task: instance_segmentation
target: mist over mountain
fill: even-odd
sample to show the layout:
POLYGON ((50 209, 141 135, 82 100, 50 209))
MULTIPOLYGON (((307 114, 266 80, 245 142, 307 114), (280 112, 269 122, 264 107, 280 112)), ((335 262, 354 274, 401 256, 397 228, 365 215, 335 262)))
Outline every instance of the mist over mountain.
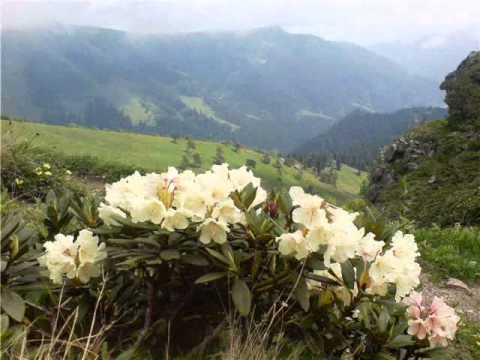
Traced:
POLYGON ((397 63, 407 69, 410 73, 429 78, 440 83, 450 71, 458 65, 471 51, 480 49, 480 30, 469 29, 468 30, 455 32, 450 34, 425 36, 418 40, 413 42, 403 43, 385 43, 372 46, 371 49, 379 54, 384 56, 397 63))
POLYGON ((3 31, 2 39, 2 114, 53 123, 70 123, 99 128, 127 129, 143 132, 237 141, 246 145, 270 149, 289 150, 304 142, 314 134, 324 131, 338 119, 356 109, 387 112, 410 106, 437 105, 442 103, 441 95, 434 81, 411 75, 393 62, 366 49, 352 44, 328 41, 315 36, 288 33, 279 28, 265 28, 247 32, 195 33, 172 35, 137 35, 105 29, 56 25, 40 29, 3 31))

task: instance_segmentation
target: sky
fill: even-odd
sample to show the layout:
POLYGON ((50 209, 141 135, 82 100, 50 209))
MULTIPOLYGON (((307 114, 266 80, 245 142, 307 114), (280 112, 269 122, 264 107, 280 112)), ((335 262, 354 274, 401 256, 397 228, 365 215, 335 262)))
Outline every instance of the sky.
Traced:
POLYGON ((476 35, 480 40, 480 0, 154 0, 0 0, 2 4, 2 28, 18 28, 42 26, 51 23, 98 26, 123 30, 139 33, 170 33, 200 31, 242 31, 265 26, 280 26, 291 32, 314 34, 330 40, 350 41, 363 45, 369 45, 385 42, 410 42, 429 37, 467 31, 476 35))

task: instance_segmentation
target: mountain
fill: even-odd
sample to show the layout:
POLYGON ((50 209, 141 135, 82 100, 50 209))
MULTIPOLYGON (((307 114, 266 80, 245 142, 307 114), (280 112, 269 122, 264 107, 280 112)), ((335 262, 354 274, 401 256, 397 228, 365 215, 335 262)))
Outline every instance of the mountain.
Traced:
POLYGON ((306 142, 293 152, 298 155, 319 154, 328 154, 333 155, 339 160, 355 167, 364 169, 373 163, 377 157, 379 149, 390 143, 396 138, 404 134, 407 130, 427 121, 446 118, 447 114, 446 109, 435 107, 421 107, 404 109, 391 113, 375 113, 358 110, 351 113, 340 120, 327 131, 306 142))
POLYGON ((423 226, 428 226, 434 223, 443 226, 451 226, 457 223, 464 225, 480 225, 480 52, 472 52, 460 65, 457 70, 447 76, 441 87, 446 91, 446 101, 449 106, 449 117, 445 120, 432 122, 415 129, 403 138, 396 141, 384 151, 381 162, 371 171, 368 198, 386 214, 395 217, 403 216, 423 226))
POLYGON ((195 33, 172 35, 140 35, 105 29, 56 25, 52 27, 27 31, 3 31, 2 39, 2 114, 54 123, 71 123, 100 128, 127 129, 135 131, 238 141, 246 145, 270 149, 289 150, 328 127, 337 119, 357 108, 364 108, 379 111, 390 111, 407 106, 441 104, 440 95, 433 82, 408 74, 398 65, 365 49, 352 44, 327 41, 314 36, 287 33, 279 28, 266 28, 243 33, 195 33))
POLYGON ((469 29, 464 31, 443 35, 432 35, 410 43, 386 43, 373 46, 371 50, 379 54, 388 58, 402 66, 411 73, 428 78, 440 83, 449 72, 467 55, 472 51, 480 49, 480 32, 469 29))

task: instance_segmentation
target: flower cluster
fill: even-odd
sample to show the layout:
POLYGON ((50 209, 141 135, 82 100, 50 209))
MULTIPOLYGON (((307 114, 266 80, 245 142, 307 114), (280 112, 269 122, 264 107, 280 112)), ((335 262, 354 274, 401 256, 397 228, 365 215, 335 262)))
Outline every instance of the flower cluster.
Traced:
POLYGON ((99 240, 97 236, 93 236, 93 233, 87 230, 81 230, 75 240, 73 236, 69 235, 57 234, 53 241, 48 241, 44 244, 45 254, 38 259, 39 263, 43 266, 47 267, 51 280, 55 283, 62 283, 64 275, 70 279, 78 279, 81 283, 86 283, 93 277, 98 277, 100 273, 100 262, 107 257, 104 243, 99 244, 99 240))
POLYGON ((47 176, 47 177, 52 175, 50 163, 44 163, 41 167, 37 167, 34 171, 35 171, 36 175, 41 176, 47 176))
POLYGON ((299 259, 303 259, 311 253, 319 250, 321 246, 325 246, 324 261, 327 266, 334 262, 341 263, 359 254, 366 260, 372 260, 382 248, 385 243, 375 240, 373 234, 365 234, 364 229, 359 229, 354 223, 357 214, 348 212, 329 204, 323 199, 318 196, 305 193, 301 187, 292 187, 289 192, 292 202, 295 207, 292 213, 293 221, 298 225, 299 230, 281 235, 277 239, 279 250, 283 255, 292 255, 299 259))
POLYGON ((409 327, 407 332, 421 340, 427 338, 431 347, 444 347, 448 345, 448 340, 453 340, 456 332, 459 319, 454 310, 449 306, 440 298, 434 297, 430 306, 424 305, 422 294, 414 292, 403 301, 408 305, 409 327))
POLYGON ((369 271, 369 282, 367 291, 372 294, 386 295, 388 288, 388 284, 396 284, 396 300, 398 301, 405 296, 419 284, 420 266, 415 260, 419 254, 413 235, 405 234, 399 231, 393 236, 391 247, 380 255, 384 247, 385 242, 375 240, 374 234, 365 232, 363 228, 358 228, 354 222, 357 215, 333 206, 318 196, 305 193, 301 187, 292 187, 289 193, 295 208, 292 213, 292 219, 300 229, 294 232, 283 234, 277 238, 279 251, 284 255, 291 255, 300 260, 306 258, 310 253, 319 251, 324 246, 324 264, 334 270, 337 263, 341 263, 360 255, 367 262, 373 262, 369 271))
POLYGON ((266 200, 267 194, 260 184, 260 179, 255 177, 252 172, 244 166, 237 169, 229 169, 227 164, 212 166, 211 170, 201 174, 196 175, 190 170, 180 172, 171 166, 167 172, 159 174, 153 173, 142 175, 137 172, 111 185, 107 185, 105 203, 100 205, 99 212, 100 216, 107 225, 116 225, 119 219, 129 217, 133 223, 148 222, 159 225, 164 229, 171 232, 185 229, 191 224, 195 224, 200 234, 199 240, 203 243, 207 244, 213 241, 217 243, 224 243, 230 230, 229 225, 245 222, 245 213, 236 207, 231 195, 235 192, 240 192, 250 183, 256 190, 256 196, 249 208, 253 208, 266 200))
POLYGON ((418 248, 413 235, 409 234, 404 234, 400 231, 397 231, 392 238, 391 247, 381 255, 377 256, 369 270, 369 287, 367 291, 372 294, 386 295, 389 283, 394 283, 396 286, 396 293, 395 297, 397 301, 411 292, 420 282, 419 277, 422 269, 415 259, 419 256, 418 248))

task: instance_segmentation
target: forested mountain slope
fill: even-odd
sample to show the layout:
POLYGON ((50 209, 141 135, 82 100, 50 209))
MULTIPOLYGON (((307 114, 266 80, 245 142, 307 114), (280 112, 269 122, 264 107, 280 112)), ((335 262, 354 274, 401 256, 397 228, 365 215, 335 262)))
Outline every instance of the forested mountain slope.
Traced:
POLYGON ((290 34, 278 28, 268 28, 242 33, 198 33, 174 35, 139 35, 104 29, 58 25, 32 31, 2 31, 2 114, 54 123, 73 123, 100 128, 127 129, 144 132, 233 140, 252 146, 289 150, 329 127, 335 120, 358 108, 380 111, 391 111, 408 106, 441 104, 440 93, 432 81, 409 75, 398 65, 368 50, 351 44, 327 41, 315 36, 290 34))
POLYGON ((383 146, 388 144, 408 130, 425 122, 444 118, 448 115, 446 109, 432 107, 430 108, 414 108, 404 109, 391 113, 375 113, 357 110, 337 122, 327 132, 323 133, 308 141, 294 151, 297 155, 304 156, 321 154, 334 157, 347 164, 364 169, 371 165, 377 157, 378 152, 383 146))

